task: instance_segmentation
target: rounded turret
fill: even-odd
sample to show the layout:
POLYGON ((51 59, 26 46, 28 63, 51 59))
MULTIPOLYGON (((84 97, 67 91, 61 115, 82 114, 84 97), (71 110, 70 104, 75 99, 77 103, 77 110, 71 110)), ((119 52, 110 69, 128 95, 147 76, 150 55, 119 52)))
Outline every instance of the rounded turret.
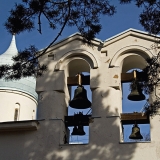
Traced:
MULTIPOLYGON (((38 96, 36 92, 35 91, 36 81, 34 77, 30 77, 26 78, 22 78, 19 80, 6 81, 4 78, 0 79, 0 94, 1 98, 0 111, 1 115, 0 118, 0 122, 6 121, 21 120, 25 120, 36 119, 37 98, 38 96)), ((4 64, 8 64, 9 65, 13 63, 12 57, 18 54, 18 51, 16 46, 15 35, 13 35, 12 40, 9 47, 4 53, 0 55, 0 65, 4 64)))

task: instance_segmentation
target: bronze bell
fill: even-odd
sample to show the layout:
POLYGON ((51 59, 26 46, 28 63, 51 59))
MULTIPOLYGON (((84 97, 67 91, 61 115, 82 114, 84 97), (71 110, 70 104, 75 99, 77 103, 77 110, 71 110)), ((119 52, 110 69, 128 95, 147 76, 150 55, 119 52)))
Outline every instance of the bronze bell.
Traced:
POLYGON ((77 109, 85 109, 91 107, 91 102, 88 100, 87 95, 86 89, 84 89, 84 87, 79 85, 75 91, 74 94, 74 98, 70 101, 69 106, 70 104, 70 107, 77 109))
POLYGON ((73 131, 71 134, 72 135, 78 135, 78 130, 77 126, 74 126, 73 131))
POLYGON ((131 86, 131 92, 128 96, 128 99, 132 101, 138 101, 145 100, 145 96, 142 92, 142 90, 138 83, 139 82, 133 82, 133 86, 131 86))
POLYGON ((78 127, 78 135, 85 135, 85 133, 83 129, 83 127, 84 126, 80 125, 78 127))
POLYGON ((72 135, 79 135, 80 136, 85 135, 85 133, 83 129, 83 126, 81 125, 79 125, 77 129, 77 126, 74 126, 73 131, 71 134, 72 135))
POLYGON ((140 132, 140 129, 136 123, 132 128, 132 132, 130 136, 129 135, 129 139, 143 139, 143 137, 140 132))

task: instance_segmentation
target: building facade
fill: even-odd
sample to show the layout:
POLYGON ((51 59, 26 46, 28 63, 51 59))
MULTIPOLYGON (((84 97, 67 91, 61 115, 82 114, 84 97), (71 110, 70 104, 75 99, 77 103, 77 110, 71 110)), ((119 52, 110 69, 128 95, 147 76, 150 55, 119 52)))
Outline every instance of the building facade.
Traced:
MULTIPOLYGON (((3 79, 0 79, 0 96, 1 98, 0 111, 2 114, 0 117, 0 122, 10 121, 14 121, 31 120, 37 119, 36 115, 37 109, 37 102, 38 96, 36 92, 35 91, 36 82, 35 78, 31 77, 29 78, 22 78, 19 80, 15 80, 11 81, 3 79)), ((5 52, 0 55, 0 65, 7 64, 9 65, 13 63, 12 57, 18 54, 18 51, 16 46, 15 35, 13 35, 12 40, 8 48, 5 52)))
MULTIPOLYGON (((12 119, 7 118, 1 121, 0 126, 0 157, 4 160, 16 159, 17 160, 83 160, 135 160, 139 159, 152 160, 160 160, 160 141, 159 137, 160 131, 160 119, 159 115, 152 118, 148 117, 145 122, 150 124, 150 141, 138 141, 124 142, 123 131, 123 127, 126 123, 122 116, 124 116, 122 112, 122 98, 123 100, 122 87, 123 79, 122 75, 133 69, 143 69, 147 64, 146 59, 153 57, 159 52, 159 45, 156 43, 158 38, 138 30, 130 29, 126 31, 108 39, 103 42, 98 39, 93 40, 90 45, 84 43, 83 38, 79 33, 77 33, 53 45, 44 56, 39 59, 40 63, 47 64, 49 68, 42 77, 37 78, 36 83, 36 90, 38 97, 37 118, 36 120, 28 117, 18 122, 6 123, 3 121, 11 121, 12 119), (77 73, 89 72, 89 80, 87 84, 90 85, 92 96, 92 104, 91 108, 92 112, 85 121, 85 125, 89 125, 89 142, 86 144, 69 144, 69 132, 68 127, 75 119, 74 115, 69 117, 68 114, 68 108, 71 95, 70 85, 77 85, 72 81, 77 73)), ((150 102, 156 96, 160 96, 158 86, 149 98, 150 102)), ((27 109, 33 105, 28 102, 27 109)), ((143 115, 139 118, 144 119, 143 115)), ((82 77, 82 86, 84 82, 82 77)), ((2 109, 8 105, 5 106, 1 106, 2 109)))

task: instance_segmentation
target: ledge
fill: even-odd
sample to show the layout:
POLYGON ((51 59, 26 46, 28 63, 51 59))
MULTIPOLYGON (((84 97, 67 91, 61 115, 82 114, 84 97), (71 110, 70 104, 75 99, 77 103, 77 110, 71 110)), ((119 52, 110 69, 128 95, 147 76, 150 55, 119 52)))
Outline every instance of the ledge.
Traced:
POLYGON ((136 141, 134 142, 119 142, 119 144, 125 144, 138 143, 151 143, 151 141, 136 141))
POLYGON ((89 143, 83 143, 85 144, 81 143, 74 143, 76 144, 72 143, 74 144, 71 143, 69 144, 59 144, 59 146, 67 146, 80 145, 89 145, 89 143))
POLYGON ((25 121, 17 121, 1 122, 0 125, 0 132, 16 131, 29 131, 36 130, 38 129, 38 125, 40 120, 27 120, 25 121))
POLYGON ((144 114, 144 116, 142 113, 138 113, 136 112, 134 113, 121 113, 121 121, 123 125, 132 124, 136 123, 135 122, 135 120, 137 124, 149 124, 149 116, 144 114))

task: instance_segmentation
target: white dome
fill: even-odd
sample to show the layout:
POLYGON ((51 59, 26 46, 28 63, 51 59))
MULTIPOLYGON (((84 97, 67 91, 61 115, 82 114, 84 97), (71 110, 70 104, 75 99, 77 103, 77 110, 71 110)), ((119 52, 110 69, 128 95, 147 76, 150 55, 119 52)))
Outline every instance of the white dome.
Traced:
MULTIPOLYGON (((28 94, 33 97, 37 100, 38 95, 37 94, 35 91, 36 83, 36 82, 35 78, 31 77, 27 78, 22 78, 19 80, 7 81, 3 79, 0 79, 0 90, 11 90, 23 92, 27 94, 28 94)), ((16 46, 15 35, 13 35, 12 40, 9 47, 4 53, 0 55, 0 65, 5 64, 12 64, 13 62, 12 57, 18 54, 18 51, 16 46)))

